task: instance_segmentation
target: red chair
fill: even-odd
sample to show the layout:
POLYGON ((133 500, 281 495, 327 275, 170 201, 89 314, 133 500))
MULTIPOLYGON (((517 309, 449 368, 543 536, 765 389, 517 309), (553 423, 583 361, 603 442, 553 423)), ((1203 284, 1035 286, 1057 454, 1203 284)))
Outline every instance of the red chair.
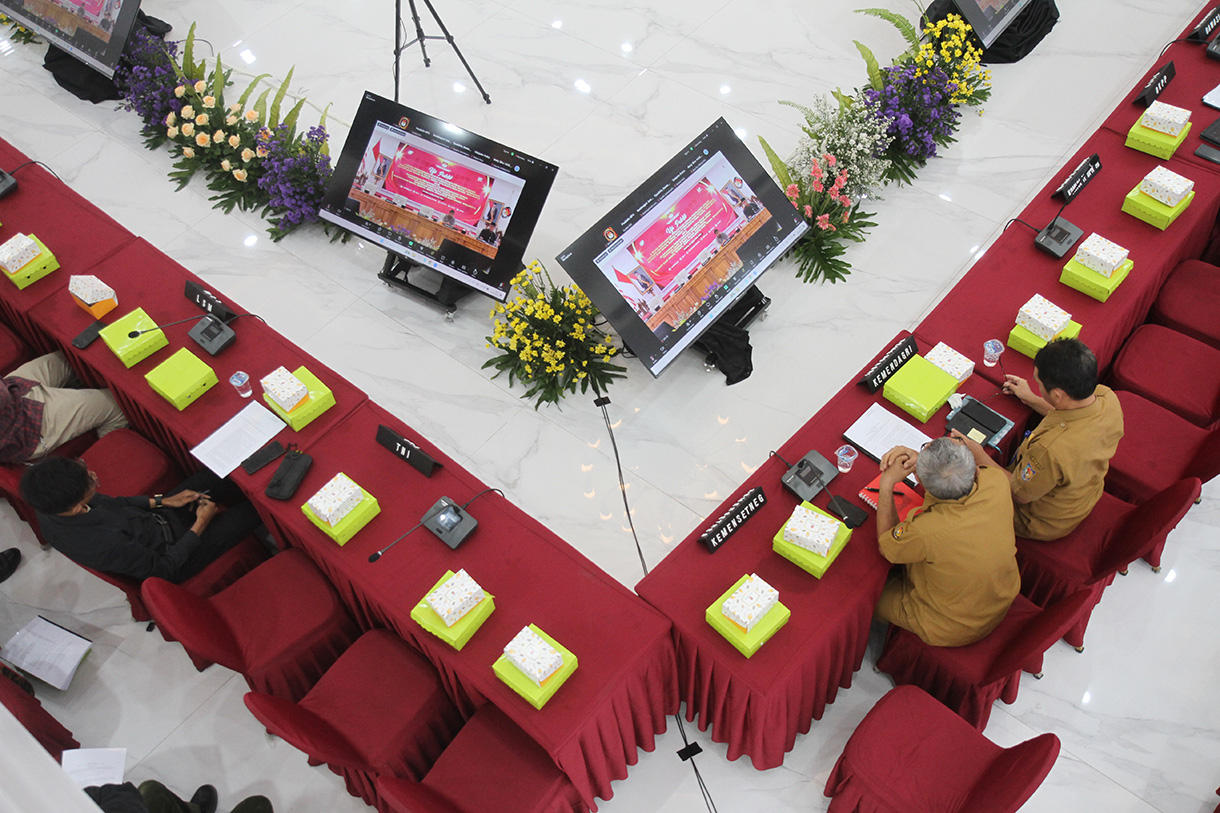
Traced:
POLYGON ((43 707, 32 693, 28 693, 6 676, 0 674, 0 701, 18 721, 47 751, 56 761, 60 761, 63 750, 78 749, 81 745, 66 728, 48 712, 43 707))
POLYGON ((392 813, 483 813, 487 811, 512 809, 516 813, 582 813, 589 809, 565 774, 557 768, 548 755, 499 709, 489 703, 479 708, 421 781, 386 775, 377 777, 376 787, 385 809, 392 813))
POLYGON ((295 701, 304 695, 359 634, 355 623, 348 615, 330 583, 300 550, 290 550, 277 554, 210 598, 196 595, 186 587, 153 577, 143 581, 142 600, 167 639, 180 641, 199 671, 214 662, 243 674, 251 689, 295 701))
POLYGON ((444 692, 439 675, 429 662, 387 630, 373 630, 364 634, 343 654, 298 703, 256 691, 244 696, 249 711, 272 733, 306 753, 312 764, 327 763, 333 772, 343 777, 350 793, 379 808, 375 783, 377 773, 403 774, 422 778, 461 727, 463 718, 444 692))
POLYGON ((8 375, 17 367, 31 359, 33 354, 24 341, 4 325, 0 323, 0 375, 8 375))
POLYGON ((1069 535, 1051 543, 1017 538, 1017 557, 1022 579, 1022 594, 1041 607, 1046 607, 1081 590, 1090 590, 1092 595, 1077 623, 1067 631, 1063 640, 1083 652, 1083 637, 1092 611, 1118 573, 1126 574, 1129 564, 1140 558, 1147 559, 1155 571, 1160 571, 1160 559, 1167 535, 1185 515, 1201 492, 1201 483, 1193 478, 1179 482, 1137 507, 1104 493, 1088 518, 1069 535))
POLYGON ((1043 610, 1019 594, 1002 623, 984 639, 964 647, 936 647, 925 644, 916 635, 892 624, 876 668, 889 674, 897 684, 918 685, 981 731, 986 725, 994 701, 998 698, 1009 704, 1016 700, 1021 671, 1029 671, 1040 679, 1044 652, 1077 622, 1084 608, 1093 597, 1091 590, 1083 590, 1043 610))
POLYGON ((1133 393, 1120 390, 1117 394, 1124 413, 1125 434, 1112 460, 1106 479, 1106 490, 1127 502, 1139 503, 1183 479, 1196 478, 1205 483, 1220 473, 1220 428, 1209 430, 1201 428, 1168 410, 1133 393))
POLYGON ((1220 321, 1217 317, 1217 312, 1220 307, 1220 267, 1198 260, 1187 260, 1179 265, 1166 279, 1151 310, 1149 320, 1166 326, 1176 331, 1220 349, 1220 321))
MULTIPOLYGON (((1137 328, 1129 338, 1111 366, 1108 379, 1113 388, 1131 392, 1160 405, 1201 427, 1209 427, 1220 418, 1220 349, 1160 325, 1145 324, 1137 328)), ((1216 321, 1220 323, 1220 301, 1215 305, 1216 321)))
POLYGON ((998 747, 916 686, 898 686, 885 695, 864 718, 849 739, 825 786, 824 794, 831 798, 829 813, 1015 813, 1033 795, 1053 767, 1061 746, 1055 734, 1045 733, 1007 749, 998 747))

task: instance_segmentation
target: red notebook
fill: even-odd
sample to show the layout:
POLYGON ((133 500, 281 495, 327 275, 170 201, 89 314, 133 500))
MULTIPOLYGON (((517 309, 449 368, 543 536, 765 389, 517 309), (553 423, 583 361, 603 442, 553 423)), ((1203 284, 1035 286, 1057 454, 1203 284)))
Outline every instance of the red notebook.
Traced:
MULTIPOLYGON (((895 503, 900 521, 905 521, 911 511, 923 505, 924 498, 907 484, 901 481, 894 486, 895 503)), ((878 492, 881 473, 864 489, 860 491, 858 496, 866 503, 876 510, 877 506, 878 492)))

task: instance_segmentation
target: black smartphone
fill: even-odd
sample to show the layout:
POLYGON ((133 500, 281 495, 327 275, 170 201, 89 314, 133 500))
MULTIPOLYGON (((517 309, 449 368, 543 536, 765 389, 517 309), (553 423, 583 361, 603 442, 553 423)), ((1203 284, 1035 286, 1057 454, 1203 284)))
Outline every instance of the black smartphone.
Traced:
POLYGON ((101 329, 106 326, 104 322, 97 320, 88 327, 72 341, 73 346, 81 350, 85 349, 99 337, 101 329))
POLYGON ((1218 119, 1200 132, 1200 138, 1216 146, 1220 146, 1220 119, 1218 119))
POLYGON ((285 449, 281 443, 273 440, 243 461, 241 465, 247 474, 253 474, 285 453, 285 449))
POLYGON ((1195 155, 1217 164, 1220 164, 1220 151, 1215 147, 1205 144, 1201 144, 1195 151, 1195 155))

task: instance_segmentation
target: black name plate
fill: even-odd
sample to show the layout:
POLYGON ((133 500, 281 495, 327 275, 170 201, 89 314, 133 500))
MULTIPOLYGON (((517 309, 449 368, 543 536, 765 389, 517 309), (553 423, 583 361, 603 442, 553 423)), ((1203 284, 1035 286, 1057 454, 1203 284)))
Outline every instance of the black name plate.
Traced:
POLYGON ((214 316, 226 323, 232 320, 237 315, 216 296, 200 285, 192 281, 187 281, 185 287, 185 296, 198 307, 205 312, 214 316))
POLYGON ((1187 38, 1189 41, 1205 42, 1209 39, 1212 33, 1220 23, 1220 5, 1208 13, 1187 38))
POLYGON ((711 524, 699 537, 712 554, 729 538, 760 508, 767 502, 762 487, 755 487, 742 496, 732 507, 711 524))
POLYGON ((913 336, 908 336, 901 340, 892 348, 872 367, 858 383, 864 386, 871 393, 875 393, 884 385, 885 381, 901 368, 908 360, 917 354, 918 348, 913 336))
POLYGON ((403 460, 407 462, 419 471, 426 477, 431 477, 435 467, 440 465, 416 445, 385 425, 379 425, 376 437, 377 442, 403 460))
POLYGON ((1066 177, 1053 195, 1061 197, 1065 205, 1071 202, 1085 187, 1100 170, 1102 166, 1099 155, 1095 153, 1081 162, 1075 170, 1066 177))
POLYGON ((1141 92, 1135 98, 1133 102, 1143 107, 1148 107, 1155 101, 1175 76, 1176 72, 1174 62, 1170 61, 1159 69, 1148 81, 1141 92))

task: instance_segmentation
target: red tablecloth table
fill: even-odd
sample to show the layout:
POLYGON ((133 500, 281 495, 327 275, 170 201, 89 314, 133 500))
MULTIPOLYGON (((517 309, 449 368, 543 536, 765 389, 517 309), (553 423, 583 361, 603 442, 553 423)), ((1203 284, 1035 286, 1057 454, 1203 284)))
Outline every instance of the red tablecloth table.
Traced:
POLYGON ((27 693, 5 676, 0 676, 0 702, 14 717, 47 751, 55 760, 59 761, 64 750, 80 748, 80 744, 66 728, 48 712, 43 707, 37 698, 27 693))
POLYGON ((366 626, 388 626, 435 663, 449 692, 466 715, 487 700, 509 715, 567 773, 587 803, 612 797, 611 780, 625 778, 641 747, 651 751, 655 734, 665 730, 665 714, 677 712, 674 655, 666 619, 523 511, 495 493, 484 494, 468 508, 480 527, 455 551, 421 527, 372 564, 367 558, 412 527, 442 495, 464 504, 487 487, 382 408, 368 401, 337 426, 306 446, 315 463, 292 501, 281 504, 258 495, 259 511, 270 518, 278 538, 305 550, 326 573, 358 619, 366 626), (511 637, 532 622, 577 656, 580 667, 541 710, 536 710, 493 674, 492 665, 511 637), (496 610, 460 652, 420 627, 408 614, 445 572, 463 568, 495 598, 496 610), (304 517, 299 506, 340 470, 378 498, 382 512, 341 548, 304 517), (429 479, 374 442, 377 429, 383 423, 419 445, 443 464, 429 479))

